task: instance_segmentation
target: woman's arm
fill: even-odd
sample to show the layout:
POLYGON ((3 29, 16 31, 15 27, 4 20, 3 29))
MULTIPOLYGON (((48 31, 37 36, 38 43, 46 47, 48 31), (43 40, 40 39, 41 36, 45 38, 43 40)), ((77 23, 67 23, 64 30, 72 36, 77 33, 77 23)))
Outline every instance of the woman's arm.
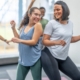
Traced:
POLYGON ((29 10, 32 6, 34 4, 35 0, 32 0, 29 6, 27 11, 29 11, 29 10))
POLYGON ((4 38, 0 35, 0 40, 1 40, 7 43, 8 45, 9 43, 9 41, 8 40, 4 38))
POLYGON ((34 32, 31 40, 25 40, 14 38, 12 40, 13 42, 26 44, 27 45, 36 45, 36 44, 38 41, 40 37, 43 33, 42 25, 40 23, 36 23, 38 24, 35 24, 34 28, 34 32))
POLYGON ((50 46, 61 45, 63 46, 67 43, 63 40, 50 40, 50 35, 44 34, 43 37, 43 44, 46 46, 50 46))
POLYGON ((4 41, 4 42, 8 41, 0 35, 0 40, 4 41))
POLYGON ((15 37, 19 38, 19 35, 15 28, 16 23, 15 22, 13 19, 10 23, 11 25, 11 26, 14 36, 15 37))
POLYGON ((71 44, 72 43, 76 42, 80 40, 80 35, 78 36, 72 36, 71 40, 71 44))

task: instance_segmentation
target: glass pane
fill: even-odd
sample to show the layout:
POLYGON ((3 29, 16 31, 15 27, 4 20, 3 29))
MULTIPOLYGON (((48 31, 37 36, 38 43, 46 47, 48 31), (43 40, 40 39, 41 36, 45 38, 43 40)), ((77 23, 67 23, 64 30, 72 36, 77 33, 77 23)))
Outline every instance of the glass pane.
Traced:
MULTIPOLYGON (((16 30, 18 27, 18 0, 2 0, 0 4, 0 35, 4 37, 5 39, 10 40, 11 40, 11 38, 15 37, 13 35, 13 31, 12 33, 10 22, 11 20, 15 20, 16 24, 16 30)), ((12 41, 9 45, 4 42, 0 40, 0 54, 3 54, 4 52, 5 55, 9 53, 9 54, 13 53, 17 53, 16 52, 18 53, 17 47, 18 46, 16 43, 12 43, 12 41)))

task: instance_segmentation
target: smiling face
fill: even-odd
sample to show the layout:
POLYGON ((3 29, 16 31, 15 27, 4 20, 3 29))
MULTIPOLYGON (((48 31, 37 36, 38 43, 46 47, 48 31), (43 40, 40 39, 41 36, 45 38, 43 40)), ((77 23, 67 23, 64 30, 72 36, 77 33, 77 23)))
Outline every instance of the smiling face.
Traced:
POLYGON ((41 13, 41 17, 43 18, 45 14, 45 9, 40 9, 41 13))
POLYGON ((41 17, 41 13, 39 9, 34 9, 34 10, 29 16, 30 21, 34 24, 35 24, 40 21, 41 17))
POLYGON ((56 20, 61 20, 62 19, 63 11, 62 6, 57 4, 55 4, 54 7, 54 16, 56 20))

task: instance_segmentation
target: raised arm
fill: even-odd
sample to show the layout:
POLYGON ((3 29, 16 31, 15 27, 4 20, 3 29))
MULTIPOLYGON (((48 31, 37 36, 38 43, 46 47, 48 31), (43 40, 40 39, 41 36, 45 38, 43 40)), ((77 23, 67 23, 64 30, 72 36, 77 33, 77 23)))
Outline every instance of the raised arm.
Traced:
POLYGON ((29 10, 33 5, 35 1, 36 0, 32 0, 29 6, 27 11, 29 11, 29 10))
POLYGON ((15 22, 13 19, 10 23, 11 25, 11 26, 14 36, 15 37, 19 38, 19 35, 15 28, 16 23, 15 22))

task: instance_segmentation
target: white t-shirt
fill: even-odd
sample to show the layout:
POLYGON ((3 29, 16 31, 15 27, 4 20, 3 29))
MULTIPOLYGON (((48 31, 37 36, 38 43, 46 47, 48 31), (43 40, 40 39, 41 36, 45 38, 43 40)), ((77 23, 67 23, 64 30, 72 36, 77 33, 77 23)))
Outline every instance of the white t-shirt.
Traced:
POLYGON ((63 40, 67 43, 66 44, 65 46, 60 45, 50 46, 48 48, 53 56, 58 59, 65 60, 67 58, 70 44, 73 33, 73 23, 69 20, 68 19, 68 24, 62 24, 55 20, 50 20, 52 21, 49 21, 45 28, 44 33, 45 34, 52 36, 50 38, 50 40, 63 40))

